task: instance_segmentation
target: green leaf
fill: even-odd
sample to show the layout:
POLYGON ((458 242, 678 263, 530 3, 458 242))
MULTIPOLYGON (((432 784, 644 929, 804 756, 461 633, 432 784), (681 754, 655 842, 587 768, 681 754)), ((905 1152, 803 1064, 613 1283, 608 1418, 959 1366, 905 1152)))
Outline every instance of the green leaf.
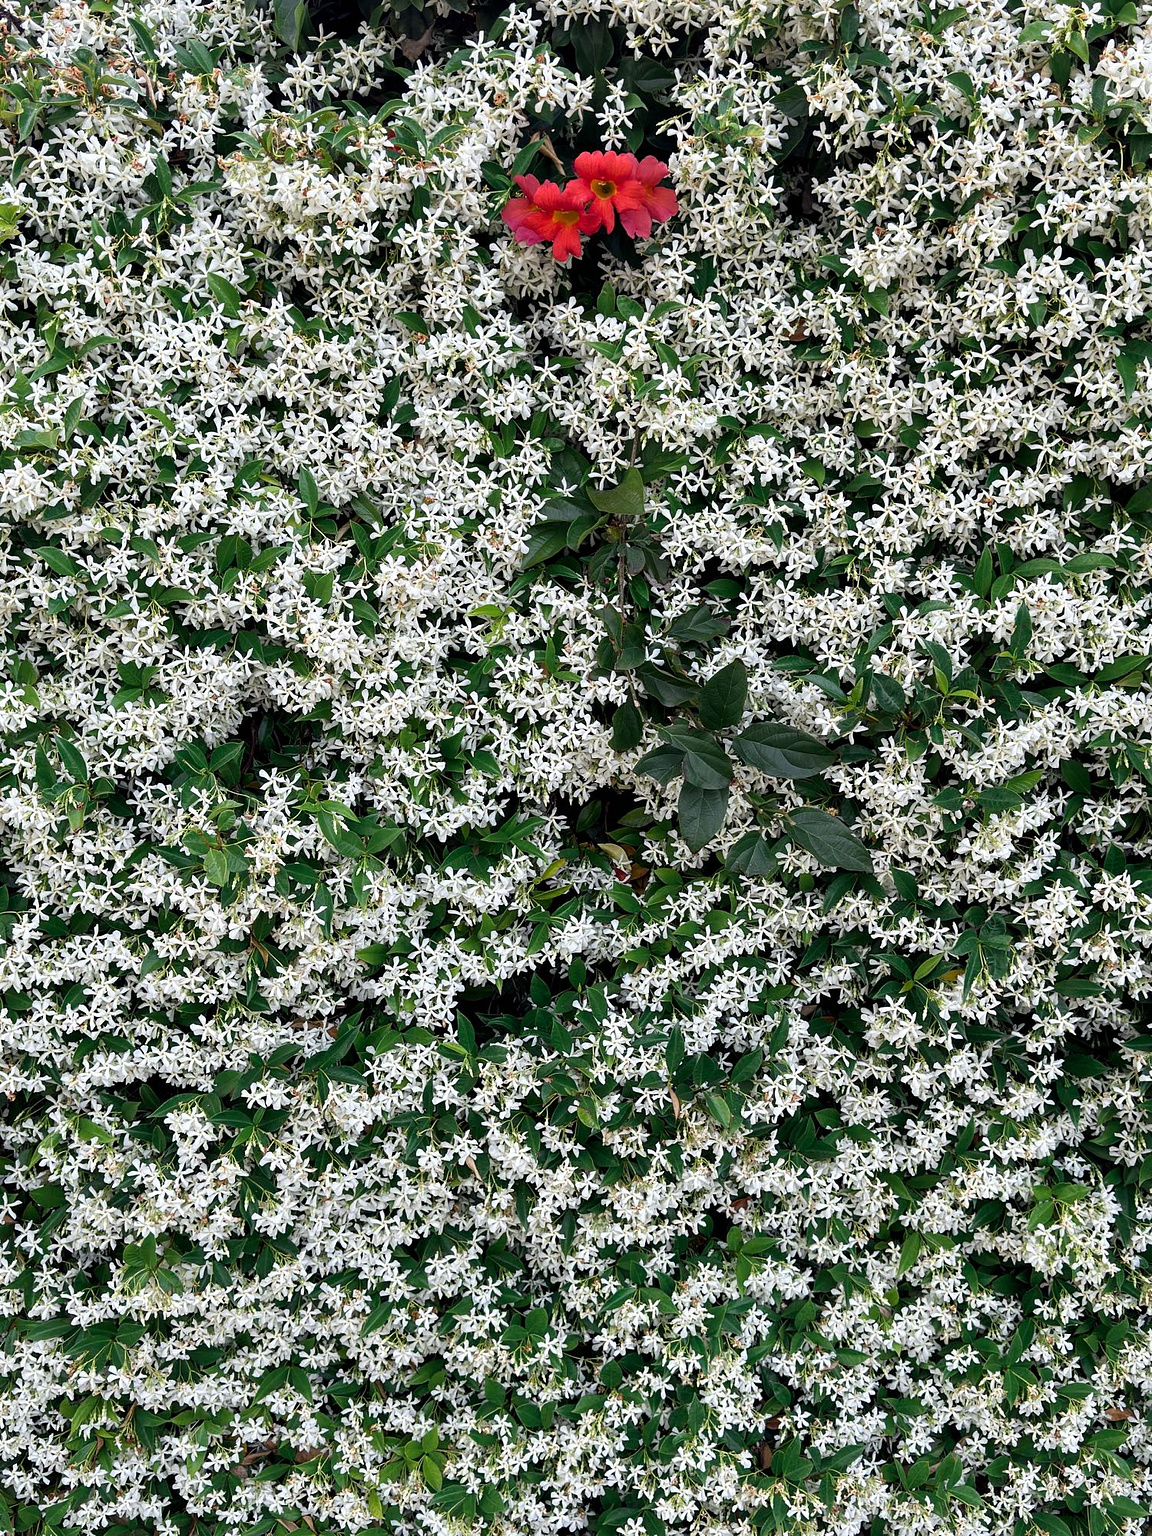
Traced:
POLYGON ((239 535, 224 535, 217 544, 214 555, 214 564, 217 571, 222 572, 233 567, 243 571, 250 566, 252 558, 252 548, 248 541, 239 535))
POLYGON ((642 476, 646 483, 662 478, 691 463, 692 459, 689 455, 649 445, 643 451, 641 467, 642 476))
POLYGON ((670 90, 676 83, 675 74, 666 62, 641 56, 624 58, 622 67, 625 80, 631 91, 647 94, 653 94, 670 90))
POLYGON ((1035 1525, 1048 1536, 1073 1536, 1071 1527, 1059 1516, 1045 1512, 1033 1512, 1031 1518, 1035 1525))
POLYGON ((543 522, 536 525, 529 533, 528 549, 521 568, 525 570, 551 559, 565 550, 568 546, 569 528, 568 523, 552 522, 543 522))
POLYGON ((35 779, 38 790, 44 795, 49 794, 55 787, 58 782, 56 774, 43 747, 37 746, 34 753, 35 771, 35 779))
POLYGON ((600 72, 611 60, 614 49, 612 37, 605 20, 601 18, 591 18, 584 16, 569 34, 574 51, 577 68, 582 75, 590 77, 600 72))
POLYGON ((104 1127, 99 1125, 88 1117, 78 1116, 74 1124, 76 1132, 79 1138, 86 1142, 95 1140, 104 1145, 112 1145, 114 1141, 113 1135, 104 1127))
POLYGON ((722 744, 707 733, 687 727, 668 727, 663 734, 670 745, 683 754, 683 771, 687 781, 705 789, 717 789, 727 786, 733 777, 733 767, 722 744))
POLYGON ((82 396, 71 402, 65 411, 62 428, 62 438, 66 441, 71 437, 83 415, 85 402, 82 396))
POLYGON ((1089 53, 1086 35, 1080 31, 1073 31, 1065 34, 1063 41, 1066 48, 1082 61, 1086 66, 1089 62, 1089 53))
POLYGON ((275 0, 274 9, 274 29, 280 40, 293 50, 299 50, 301 41, 309 25, 309 8, 306 0, 275 0))
POLYGON ((319 506, 319 493, 315 478, 311 471, 306 468, 300 471, 297 484, 298 493, 310 516, 315 517, 319 506))
POLYGON ((748 676, 746 667, 741 660, 735 659, 709 679, 701 689, 699 701, 699 714, 702 725, 709 730, 719 730, 739 724, 744 712, 748 690, 748 676))
POLYGON ((666 784, 683 771, 684 753, 679 748, 669 745, 662 745, 645 754, 636 764, 635 771, 639 774, 652 777, 662 784, 666 784))
POLYGON ((640 742, 643 732, 643 722, 639 711, 631 701, 626 701, 617 708, 613 716, 611 741, 612 749, 620 754, 634 749, 640 742))
POLYGON ((1148 1515, 1149 1510, 1124 1494, 1113 1495, 1108 1504, 1108 1513, 1123 1519, 1143 1518, 1148 1515))
POLYGON ((241 295, 232 283, 215 273, 208 273, 206 279, 209 289, 228 317, 238 317, 241 295))
POLYGON ((731 1124, 733 1117, 731 1109, 725 1100, 719 1094, 712 1094, 707 1096, 705 1101, 707 1109, 714 1120, 725 1129, 731 1124))
POLYGON ((913 1231, 908 1233, 905 1237, 902 1244, 897 1267, 897 1277, 902 1276, 910 1270, 918 1260, 921 1250, 922 1242, 920 1232, 913 1231))
POLYGON ((206 875, 210 882, 217 886, 221 887, 226 884, 229 872, 227 856, 223 849, 217 848, 209 848, 204 855, 204 866, 206 875))
POLYGON ((854 870, 871 873, 873 869, 871 855, 863 844, 840 819, 825 812, 809 808, 794 812, 786 828, 787 834, 793 842, 809 851, 824 867, 854 870))
POLYGON ((648 695, 667 708, 674 708, 695 698, 698 691, 694 683, 658 669, 648 662, 636 668, 635 675, 648 695))
POLYGON ((361 1326, 361 1334, 366 1335, 378 1330, 386 1324, 395 1309, 395 1304, 391 1301, 385 1301, 373 1309, 364 1320, 361 1326))
POLYGON ((443 1481, 443 1474, 439 1463, 434 1456, 426 1455, 421 1460, 421 1475, 427 1486, 434 1492, 441 1489, 443 1481))
POLYGON ((705 788, 690 782, 684 782, 678 804, 678 819, 681 836, 693 852, 699 851, 709 843, 723 825, 728 805, 729 793, 727 788, 705 788))
MULTIPOLYGON (((49 450, 57 446, 58 436, 56 429, 47 428, 45 429, 26 429, 18 432, 13 440, 12 446, 18 449, 24 448, 49 450)), ((42 374, 44 368, 37 370, 37 374, 42 374)), ((62 366, 68 366, 66 361, 62 366)))
POLYGON ((46 545, 39 548, 37 552, 49 567, 57 574, 64 576, 75 576, 81 573, 82 568, 77 561, 55 546, 46 545))
POLYGON ((976 98, 976 89, 970 76, 966 72, 958 71, 945 76, 947 83, 953 85, 969 102, 974 102, 976 98))
POLYGON ((633 467, 627 471, 617 486, 602 490, 587 489, 587 495, 597 510, 611 517, 622 517, 637 516, 643 513, 645 502, 644 482, 639 471, 633 467))
POLYGON ((809 113, 808 97, 802 85, 794 84, 781 91, 774 99, 772 104, 777 111, 791 119, 806 119, 809 113))
POLYGON ((463 1484, 448 1483, 435 1495, 432 1502, 435 1508, 448 1514, 456 1516, 471 1526, 475 1519, 476 1498, 463 1484))
POLYGON ((1122 381, 1125 397, 1130 397, 1136 389, 1140 364, 1152 360, 1152 343, 1136 341, 1127 343, 1117 356, 1116 365, 1122 381))
POLYGON ((975 1508, 982 1508, 985 1502, 977 1489, 970 1485, 964 1484, 957 1484, 949 1490, 952 1496, 958 1499, 966 1505, 975 1508))
POLYGON ((902 685, 896 680, 882 673, 875 673, 871 679, 871 694, 878 708, 885 713, 895 714, 900 712, 906 704, 906 696, 902 685))
POLYGON ((724 860, 726 869, 756 877, 771 875, 778 870, 780 864, 762 835, 754 831, 746 834, 730 849, 724 860))
POLYGON ((1091 571, 1105 569, 1114 569, 1117 564, 1116 558, 1103 552, 1091 551, 1085 551, 1071 558, 1063 568, 1066 573, 1075 574, 1083 574, 1091 571))
POLYGON ((84 757, 74 744, 66 738, 56 735, 54 740, 62 765, 76 783, 86 783, 88 778, 88 769, 84 757))
POLYGON ((772 722, 761 722, 751 726, 731 741, 731 748, 734 754, 748 765, 773 777, 795 780, 810 777, 823 772, 834 760, 831 751, 816 738, 792 727, 772 722))

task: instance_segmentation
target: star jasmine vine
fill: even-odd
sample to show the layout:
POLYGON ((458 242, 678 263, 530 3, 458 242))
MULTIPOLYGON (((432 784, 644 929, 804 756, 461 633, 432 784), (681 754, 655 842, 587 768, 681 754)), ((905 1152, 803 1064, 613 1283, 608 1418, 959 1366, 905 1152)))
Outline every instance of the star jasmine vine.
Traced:
POLYGON ((1152 12, 1133 0, 701 4, 701 0, 525 0, 512 6, 336 0, 10 0, 0 11, 0 614, 0 1165, 0 1528, 26 1536, 762 1536, 1139 1536, 1152 1520, 1152 538, 1152 12))

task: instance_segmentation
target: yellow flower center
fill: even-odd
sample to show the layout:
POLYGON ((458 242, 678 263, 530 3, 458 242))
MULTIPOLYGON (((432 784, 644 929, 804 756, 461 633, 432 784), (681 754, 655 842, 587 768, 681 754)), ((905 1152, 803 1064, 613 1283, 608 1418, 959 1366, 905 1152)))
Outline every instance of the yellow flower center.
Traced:
POLYGON ((598 198, 611 198, 617 190, 617 185, 614 181, 602 180, 593 180, 590 184, 594 195, 598 198))
POLYGON ((577 210, 559 210, 554 213, 554 218, 556 222, 566 226, 571 226, 577 223, 581 213, 577 210))

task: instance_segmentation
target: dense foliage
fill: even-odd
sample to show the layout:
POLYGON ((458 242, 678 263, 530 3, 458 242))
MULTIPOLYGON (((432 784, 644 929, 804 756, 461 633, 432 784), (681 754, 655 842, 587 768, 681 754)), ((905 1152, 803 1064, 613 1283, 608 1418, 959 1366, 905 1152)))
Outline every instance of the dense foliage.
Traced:
POLYGON ((259 1536, 270 1533, 922 1536, 1136 1536, 1152 1503, 1152 690, 1147 679, 1152 586, 1152 7, 1127 0, 856 0, 535 0, 505 11, 450 0, 364 15, 330 0, 9 0, 2 10, 0 506, 3 1165, 0 1525, 33 1536, 259 1536), (597 222, 566 181, 602 152, 669 169, 659 214, 597 222), (534 187, 589 230, 554 256, 534 187))

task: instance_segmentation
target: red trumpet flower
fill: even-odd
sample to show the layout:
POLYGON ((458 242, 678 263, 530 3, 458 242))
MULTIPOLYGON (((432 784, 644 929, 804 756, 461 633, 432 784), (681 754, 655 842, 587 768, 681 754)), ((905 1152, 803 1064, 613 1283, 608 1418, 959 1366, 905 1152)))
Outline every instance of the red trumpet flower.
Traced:
POLYGON ((618 214, 622 228, 635 239, 650 236, 653 225, 671 218, 679 209, 673 189, 659 184, 668 173, 668 166, 651 155, 638 162, 634 155, 606 151, 585 152, 575 158, 575 176, 565 187, 527 175, 516 176, 515 183, 523 196, 510 199, 500 215, 520 244, 550 243, 554 257, 562 263, 581 253, 581 236, 602 229, 612 231, 618 214))
POLYGON ((575 178, 569 185, 569 190, 580 196, 596 216, 596 227, 603 226, 609 233, 614 227, 616 213, 620 212, 622 219, 625 211, 637 209, 643 204, 644 190, 636 179, 637 161, 632 154, 598 151, 581 153, 574 162, 575 178))
POLYGON ((581 251, 581 234, 592 233, 599 225, 599 220, 586 205, 586 201, 574 192, 572 184, 563 189, 551 181, 540 183, 535 177, 521 176, 516 178, 516 184, 528 196, 510 201, 501 214, 503 219, 521 244, 551 242, 553 255, 561 264, 571 256, 579 256, 581 251))
POLYGON ((668 166, 653 156, 647 156, 637 165, 636 182, 642 190, 642 201, 638 207, 621 207, 620 218, 622 226, 629 235, 635 238, 648 237, 651 233, 653 223, 664 222, 678 212, 678 203, 674 190, 657 184, 668 174, 668 166))
POLYGON ((539 213, 534 200, 540 188, 540 181, 534 176, 521 175, 515 178, 515 184, 526 194, 526 198, 515 198, 509 201, 500 215, 521 244, 541 243, 544 237, 535 227, 534 219, 539 213))

